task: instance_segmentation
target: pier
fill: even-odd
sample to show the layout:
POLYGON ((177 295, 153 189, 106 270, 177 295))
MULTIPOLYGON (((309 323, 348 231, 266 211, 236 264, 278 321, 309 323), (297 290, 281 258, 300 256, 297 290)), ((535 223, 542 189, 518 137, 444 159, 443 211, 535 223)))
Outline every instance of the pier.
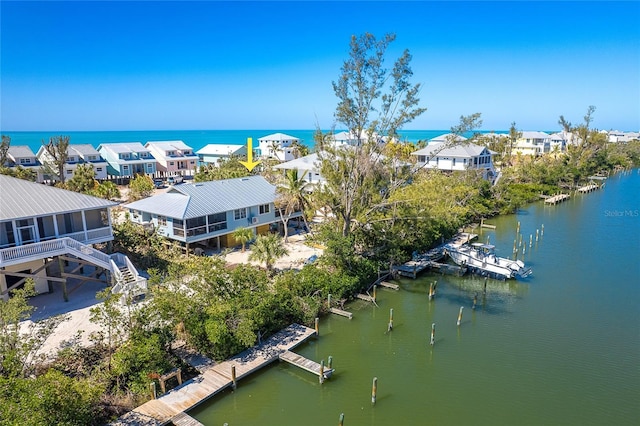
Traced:
POLYGON ((591 184, 578 188, 577 191, 581 193, 588 193, 596 190, 600 188, 600 186, 596 184, 591 184))
POLYGON ((336 308, 330 308, 329 311, 334 314, 341 316, 346 317, 349 319, 352 319, 353 315, 352 313, 347 311, 336 308))
MULTIPOLYGON (((294 365, 317 376, 321 376, 321 364, 290 351, 283 351, 279 357, 281 361, 284 361, 294 365)), ((322 371, 322 374, 325 380, 326 379, 330 378, 335 369, 325 367, 322 371)))
POLYGON ((165 425, 171 422, 175 424, 189 424, 183 413, 229 387, 233 386, 236 381, 279 359, 282 354, 291 350, 315 335, 315 330, 298 324, 293 324, 275 334, 258 346, 251 348, 223 362, 210 367, 199 376, 170 391, 166 394, 145 403, 121 417, 110 425, 165 425), (174 423, 176 417, 184 423, 174 423), (235 378, 232 373, 234 369, 236 373, 235 378))
POLYGON ((391 283, 384 281, 382 281, 378 284, 382 287, 383 287, 395 290, 399 290, 399 285, 391 283))
POLYGON ((545 204, 550 204, 555 205, 564 201, 568 200, 571 196, 568 194, 557 194, 557 195, 549 197, 544 200, 545 204))

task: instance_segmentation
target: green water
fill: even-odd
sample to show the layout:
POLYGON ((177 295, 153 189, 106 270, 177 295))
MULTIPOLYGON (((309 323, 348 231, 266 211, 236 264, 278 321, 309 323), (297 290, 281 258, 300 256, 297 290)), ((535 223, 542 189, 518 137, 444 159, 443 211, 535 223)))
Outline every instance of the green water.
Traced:
POLYGON ((239 382, 238 390, 224 392, 190 413, 205 425, 337 425, 341 413, 345 414, 344 425, 640 425, 640 173, 636 171, 608 179, 604 190, 572 197, 570 201, 552 207, 537 203, 515 215, 493 219, 496 231, 483 231, 482 242, 488 237, 503 256, 511 256, 516 225, 519 220, 526 247, 525 262, 535 270, 532 276, 523 281, 488 281, 486 297, 482 295, 483 279, 467 276, 463 278, 425 274, 417 280, 400 280, 401 291, 378 289, 378 308, 361 301, 348 306, 355 318, 327 317, 320 322, 320 336, 295 351, 317 361, 332 356, 336 374, 321 386, 315 376, 285 363, 277 363, 239 382), (438 281, 436 300, 428 302, 428 286, 434 280, 438 281), (371 402, 372 377, 378 377, 378 392, 375 407, 371 402), (394 330, 388 334, 389 308, 394 310, 394 330), (429 346, 431 324, 436 323, 435 346, 429 346), (465 307, 460 328, 455 324, 460 306, 465 307), (536 244, 534 233, 544 225, 544 233, 536 244), (471 310, 474 293, 478 292, 478 308, 471 310), (529 248, 529 235, 533 235, 533 246, 529 248))

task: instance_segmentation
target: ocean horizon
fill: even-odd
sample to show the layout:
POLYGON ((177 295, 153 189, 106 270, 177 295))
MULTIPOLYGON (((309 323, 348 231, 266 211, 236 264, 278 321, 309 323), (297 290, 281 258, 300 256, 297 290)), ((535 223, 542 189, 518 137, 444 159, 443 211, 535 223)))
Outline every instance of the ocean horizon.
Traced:
MULTIPOLYGON (((118 131, 3 131, 2 135, 10 136, 12 146, 29 146, 35 155, 44 142, 48 142, 49 138, 62 135, 69 136, 71 144, 89 144, 96 148, 103 143, 126 142, 139 142, 143 144, 152 141, 169 141, 180 140, 197 151, 209 144, 246 144, 248 138, 253 138, 253 146, 257 147, 259 138, 275 133, 283 133, 301 139, 303 144, 312 149, 315 143, 313 139, 314 129, 282 130, 270 130, 259 129, 255 130, 140 130, 118 131)), ((415 143, 421 140, 429 140, 451 131, 447 130, 404 130, 399 133, 403 140, 415 143)), ((508 131, 496 130, 495 133, 508 133, 508 131)), ((482 131, 479 133, 491 133, 491 131, 482 131)))

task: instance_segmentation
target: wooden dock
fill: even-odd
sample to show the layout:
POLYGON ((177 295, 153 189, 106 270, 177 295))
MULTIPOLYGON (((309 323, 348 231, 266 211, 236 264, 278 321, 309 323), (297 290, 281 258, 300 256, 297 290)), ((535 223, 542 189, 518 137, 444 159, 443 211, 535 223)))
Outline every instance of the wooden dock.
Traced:
POLYGON ((171 419, 171 423, 175 426, 204 426, 203 424, 185 413, 181 413, 176 416, 175 416, 171 419))
POLYGON ((293 324, 270 337, 260 345, 249 349, 235 356, 228 360, 210 367, 199 376, 170 391, 157 399, 153 399, 140 406, 110 424, 114 425, 167 425, 172 419, 232 385, 232 366, 236 371, 236 381, 279 359, 281 354, 294 348, 316 334, 315 330, 298 324, 293 324))
POLYGON ((378 284, 382 287, 383 287, 395 290, 399 290, 399 285, 391 283, 384 281, 382 281, 378 284))
POLYGON ((544 200, 545 204, 550 204, 554 205, 560 203, 569 199, 571 195, 567 194, 557 194, 557 195, 549 197, 544 200))
POLYGON ((373 297, 369 295, 363 294, 358 294, 357 293, 356 298, 362 300, 369 302, 375 303, 375 301, 373 297))
POLYGON ((351 312, 346 311, 336 308, 330 308, 329 310, 331 313, 345 317, 349 318, 347 319, 352 319, 353 315, 351 312))
POLYGON ((578 188, 577 191, 581 193, 588 193, 596 190, 600 188, 600 186, 596 184, 591 184, 578 188))
MULTIPOLYGON (((290 363, 319 377, 321 373, 321 364, 290 351, 284 351, 279 356, 280 360, 290 363)), ((329 379, 334 371, 335 370, 325 367, 322 373, 324 378, 325 379, 329 379)))

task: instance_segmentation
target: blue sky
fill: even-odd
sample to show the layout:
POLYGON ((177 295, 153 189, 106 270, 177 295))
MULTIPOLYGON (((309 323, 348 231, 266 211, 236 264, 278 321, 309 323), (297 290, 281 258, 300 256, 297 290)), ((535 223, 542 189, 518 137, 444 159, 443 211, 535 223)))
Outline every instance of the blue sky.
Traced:
POLYGON ((388 50, 388 66, 407 48, 413 56, 413 82, 422 83, 421 104, 429 109, 406 129, 446 129, 458 123, 459 116, 482 112, 484 130, 506 130, 514 120, 520 130, 555 130, 560 114, 575 124, 581 121, 589 105, 596 105, 593 126, 602 129, 637 130, 640 125, 640 2, 534 2, 512 1, 486 2, 359 2, 245 2, 79 2, 0 2, 1 34, 0 131, 200 129, 312 129, 317 121, 323 129, 331 127, 337 101, 330 83, 338 78, 342 62, 347 58, 350 35, 395 33, 398 37, 388 50))

